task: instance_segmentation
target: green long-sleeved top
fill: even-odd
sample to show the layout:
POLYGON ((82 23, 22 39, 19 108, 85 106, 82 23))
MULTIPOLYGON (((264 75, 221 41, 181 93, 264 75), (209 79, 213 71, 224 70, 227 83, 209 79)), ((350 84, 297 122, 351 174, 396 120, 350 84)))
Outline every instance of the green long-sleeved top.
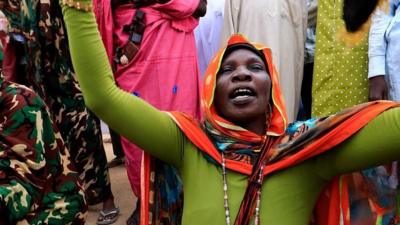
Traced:
MULTIPOLYGON (((158 110, 136 97, 119 89, 114 82, 111 69, 97 29, 95 19, 92 13, 87 13, 64 7, 63 11, 68 33, 73 62, 84 96, 86 104, 103 120, 112 128, 135 143, 147 152, 162 160, 175 166, 180 171, 183 182, 184 194, 183 225, 220 225, 225 224, 225 212, 223 198, 223 192, 222 171, 221 167, 208 162, 200 151, 190 141, 167 114, 158 110)), ((261 204, 261 224, 272 225, 308 225, 314 205, 324 185, 336 175, 369 167, 394 160, 400 158, 400 108, 395 108, 384 113, 373 120, 364 128, 348 140, 329 152, 308 160, 299 165, 276 173, 266 178, 262 187, 261 204)), ((232 217, 236 216, 247 185, 247 176, 228 170, 229 202, 232 217)))

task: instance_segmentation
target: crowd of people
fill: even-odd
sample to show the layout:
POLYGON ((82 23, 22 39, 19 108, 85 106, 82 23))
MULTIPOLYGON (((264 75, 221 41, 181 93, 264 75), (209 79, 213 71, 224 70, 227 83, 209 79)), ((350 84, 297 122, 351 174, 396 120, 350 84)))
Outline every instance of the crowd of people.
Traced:
POLYGON ((111 189, 109 167, 125 165, 131 187, 127 187, 138 199, 137 203, 132 202, 128 225, 190 224, 241 225, 255 224, 284 225, 400 225, 400 198, 397 161, 400 157, 400 86, 400 46, 400 0, 45 0, 0 0, 1 75, 0 80, 0 225, 35 224, 85 224, 88 205, 102 204, 96 224, 107 225, 118 221, 120 210, 111 189), (115 158, 107 164, 100 126, 100 119, 109 126, 115 158))

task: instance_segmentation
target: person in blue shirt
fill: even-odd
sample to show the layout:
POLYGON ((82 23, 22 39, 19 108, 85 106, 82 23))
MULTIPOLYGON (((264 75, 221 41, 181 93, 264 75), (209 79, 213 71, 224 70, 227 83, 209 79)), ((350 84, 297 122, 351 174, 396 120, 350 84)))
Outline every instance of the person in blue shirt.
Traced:
POLYGON ((396 101, 400 101, 400 15, 399 10, 400 0, 385 0, 387 4, 377 8, 372 17, 372 21, 369 38, 369 72, 368 77, 370 81, 370 100, 375 100, 388 99, 396 101))

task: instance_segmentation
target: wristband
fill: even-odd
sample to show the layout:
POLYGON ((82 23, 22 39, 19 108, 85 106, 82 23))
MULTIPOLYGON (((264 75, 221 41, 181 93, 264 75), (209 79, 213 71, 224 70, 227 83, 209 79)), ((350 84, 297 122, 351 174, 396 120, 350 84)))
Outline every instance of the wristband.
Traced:
POLYGON ((76 9, 82 11, 89 12, 93 10, 92 0, 91 2, 90 0, 88 1, 70 0, 61 0, 60 3, 61 6, 68 6, 68 7, 76 9))

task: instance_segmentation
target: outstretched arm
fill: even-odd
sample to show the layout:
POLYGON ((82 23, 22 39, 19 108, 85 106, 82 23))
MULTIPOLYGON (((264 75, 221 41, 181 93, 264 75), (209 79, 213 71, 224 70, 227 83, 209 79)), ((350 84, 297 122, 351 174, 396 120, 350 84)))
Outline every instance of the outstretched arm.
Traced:
POLYGON ((323 177, 329 179, 337 175, 360 170, 371 167, 384 164, 391 161, 400 160, 400 108, 394 108, 384 112, 374 119, 357 133, 349 139, 334 149, 323 155, 317 159, 317 169, 323 177))
POLYGON ((176 165, 180 163, 183 136, 179 129, 168 115, 156 109, 147 103, 129 93, 123 91, 116 86, 106 53, 97 28, 96 21, 93 13, 83 12, 63 5, 63 12, 68 34, 72 60, 84 97, 87 106, 113 129, 133 142, 147 152, 167 162, 176 165))

